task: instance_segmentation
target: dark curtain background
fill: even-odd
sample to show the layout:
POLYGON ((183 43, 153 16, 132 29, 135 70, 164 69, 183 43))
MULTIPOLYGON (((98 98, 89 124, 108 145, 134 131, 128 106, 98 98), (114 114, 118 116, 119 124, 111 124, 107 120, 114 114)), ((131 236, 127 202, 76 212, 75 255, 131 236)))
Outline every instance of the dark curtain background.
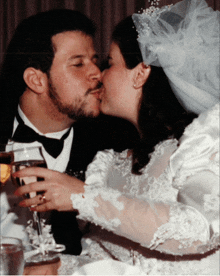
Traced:
MULTIPOLYGON (((84 13, 96 23, 98 28, 95 41, 98 53, 102 58, 108 51, 109 43, 109 39, 113 28, 119 21, 125 17, 141 10, 141 8, 147 8, 150 4, 149 0, 0 0, 0 64, 1 62, 8 43, 12 36, 15 28, 20 21, 29 16, 39 12, 57 8, 62 8, 75 9, 84 13)), ((212 8, 220 10, 220 0, 207 0, 207 2, 212 8)), ((180 0, 159 0, 160 6, 178 2, 180 0)))

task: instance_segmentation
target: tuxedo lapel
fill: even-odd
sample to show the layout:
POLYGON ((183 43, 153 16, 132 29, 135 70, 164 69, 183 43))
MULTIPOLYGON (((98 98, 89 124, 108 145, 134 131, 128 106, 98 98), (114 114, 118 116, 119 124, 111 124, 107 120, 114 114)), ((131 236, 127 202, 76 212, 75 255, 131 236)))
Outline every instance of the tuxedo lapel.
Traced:
POLYGON ((75 125, 74 123, 74 135, 71 152, 69 161, 67 167, 66 172, 70 175, 74 176, 84 181, 85 180, 84 175, 88 165, 89 164, 91 163, 94 157, 98 150, 100 150, 104 149, 101 145, 101 141, 102 137, 101 136, 95 137, 97 134, 95 127, 88 126, 88 124, 84 124, 82 121, 80 124, 76 123, 75 125))
POLYGON ((83 181, 85 180, 85 176, 84 174, 87 166, 87 162, 86 161, 82 156, 83 148, 82 149, 83 146, 80 140, 80 136, 81 136, 78 132, 77 128, 74 127, 74 136, 71 150, 70 154, 70 158, 65 172, 70 175, 75 177, 83 181))

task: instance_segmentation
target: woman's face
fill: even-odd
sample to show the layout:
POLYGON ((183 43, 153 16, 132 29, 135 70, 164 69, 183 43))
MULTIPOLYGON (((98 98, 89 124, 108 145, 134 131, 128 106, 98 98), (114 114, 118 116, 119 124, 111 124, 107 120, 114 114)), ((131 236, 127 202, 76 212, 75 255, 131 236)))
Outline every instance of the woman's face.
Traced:
POLYGON ((103 91, 101 95, 101 111, 105 114, 120 117, 128 120, 135 124, 136 124, 137 120, 137 112, 139 100, 140 97, 137 97, 137 93, 134 88, 134 69, 127 69, 124 59, 117 44, 113 42, 110 47, 109 58, 109 68, 103 71, 102 76, 103 87, 103 91))

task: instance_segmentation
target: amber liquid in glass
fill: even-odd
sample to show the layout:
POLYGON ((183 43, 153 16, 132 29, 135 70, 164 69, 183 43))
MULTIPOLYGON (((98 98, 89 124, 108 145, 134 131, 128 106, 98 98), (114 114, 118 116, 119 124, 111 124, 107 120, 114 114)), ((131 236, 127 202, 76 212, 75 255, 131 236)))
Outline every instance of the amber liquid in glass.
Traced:
POLYGON ((13 153, 9 152, 0 152, 0 186, 3 186, 9 178, 11 174, 11 165, 10 165, 13 160, 13 153))

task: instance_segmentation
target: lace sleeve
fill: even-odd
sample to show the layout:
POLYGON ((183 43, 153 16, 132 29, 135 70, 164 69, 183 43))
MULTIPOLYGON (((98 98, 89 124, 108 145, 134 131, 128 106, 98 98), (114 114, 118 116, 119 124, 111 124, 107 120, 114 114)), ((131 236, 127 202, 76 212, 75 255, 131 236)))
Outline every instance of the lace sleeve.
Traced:
POLYGON ((181 254, 197 251, 193 244, 196 240, 202 243, 208 241, 209 233, 207 222, 201 214, 193 208, 177 203, 166 204, 162 203, 153 203, 141 200, 137 198, 133 199, 128 198, 118 191, 113 189, 100 187, 93 189, 92 186, 85 186, 85 194, 72 194, 71 197, 73 203, 73 207, 79 211, 78 218, 90 221, 120 236, 122 236, 139 243, 143 246, 175 254, 181 254))

